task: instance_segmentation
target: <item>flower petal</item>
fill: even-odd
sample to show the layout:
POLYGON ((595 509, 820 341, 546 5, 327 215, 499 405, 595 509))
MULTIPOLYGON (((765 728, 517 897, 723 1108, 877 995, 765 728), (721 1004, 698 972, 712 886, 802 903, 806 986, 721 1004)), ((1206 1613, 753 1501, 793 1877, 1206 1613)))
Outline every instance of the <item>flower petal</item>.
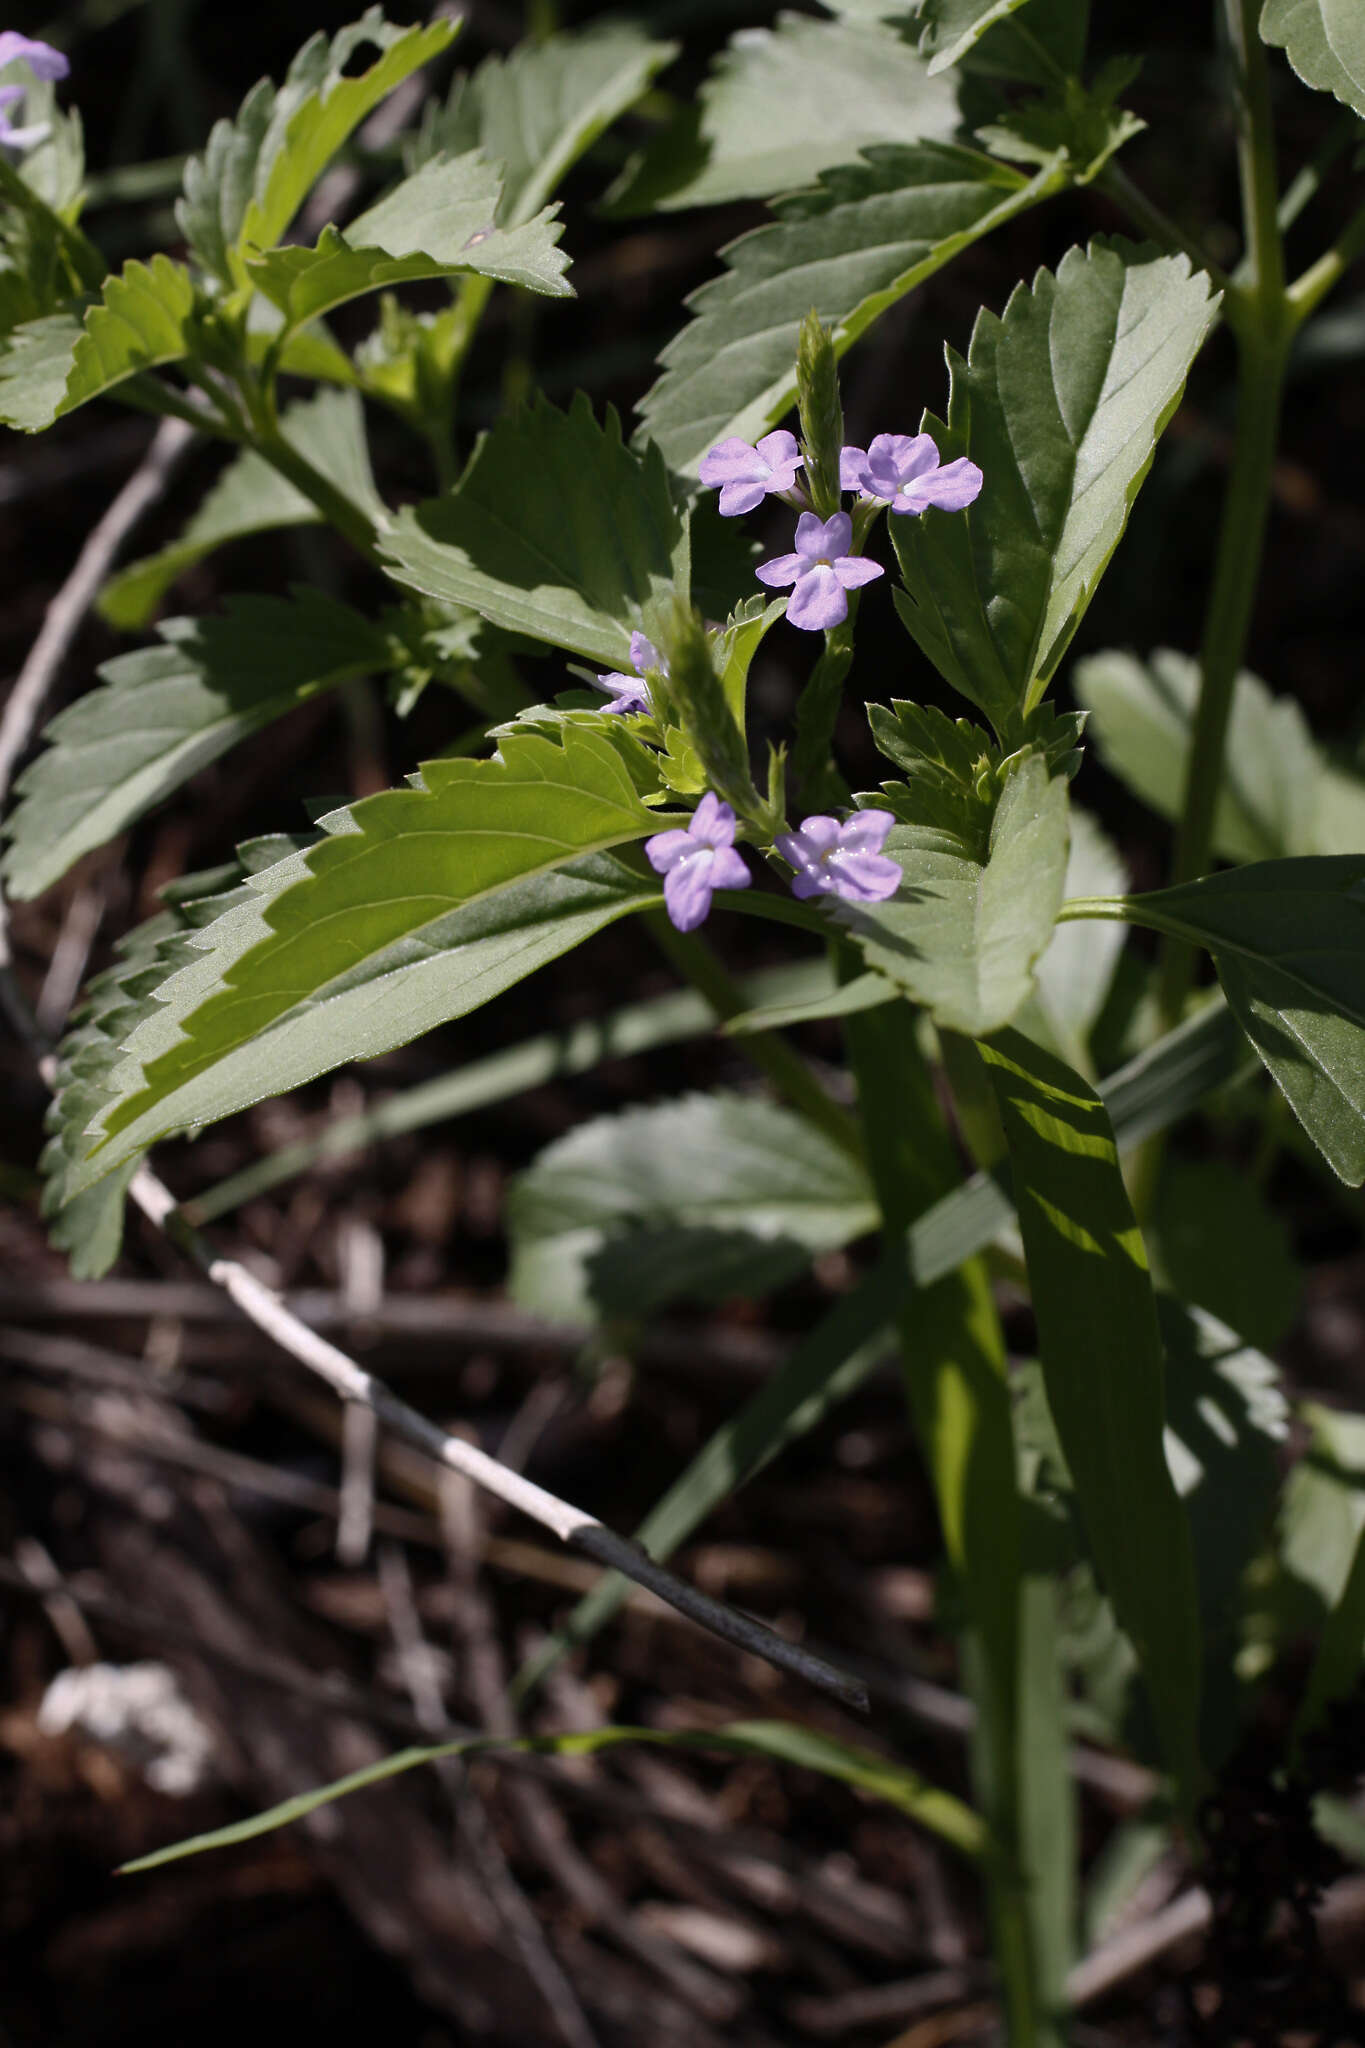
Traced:
POLYGON ((710 450, 699 464, 699 478, 703 484, 711 487, 734 481, 750 481, 762 484, 769 472, 770 465, 754 447, 738 437, 730 437, 710 450))
POLYGON ((912 481, 902 495, 905 502, 894 503, 893 511, 917 513, 931 506, 950 511, 963 510, 974 501, 982 489, 983 475, 979 467, 966 458, 959 458, 936 471, 912 481))
POLYGON ((721 489, 718 504, 720 515, 726 517, 738 516, 753 510, 764 500, 767 479, 761 482, 754 480, 737 480, 725 483, 721 489))
POLYGON ((814 512, 802 513, 798 521, 795 539, 797 552, 813 560, 820 560, 846 554, 851 546, 852 534, 852 522, 848 513, 838 512, 822 523, 814 512))
POLYGON ((679 931, 688 932, 697 928, 708 915, 711 903, 714 857, 699 849, 694 854, 669 872, 664 881, 665 906, 671 921, 679 931))
POLYGON ((851 445, 845 445, 840 452, 839 464, 841 489, 861 489, 862 474, 867 462, 867 450, 851 445))
POLYGON ((886 838, 895 821, 894 814, 886 809, 871 808, 852 813, 840 831, 840 847, 850 852, 880 853, 886 838))
POLYGON ((882 576, 885 572, 881 565, 865 557, 845 555, 835 560, 831 565, 834 573, 843 587, 847 589, 860 587, 882 576))
POLYGON ((66 78, 71 70, 66 56, 45 42, 29 38, 17 31, 7 30, 0 33, 0 68, 18 60, 26 63, 36 80, 54 81, 66 78))
POLYGON ((696 849, 696 843, 687 829, 674 828, 653 836, 644 843, 644 852, 654 870, 661 874, 670 872, 679 862, 696 849))
POLYGON ((802 576, 788 602, 786 617, 791 623, 802 629, 824 631, 840 623, 847 617, 847 599, 837 576, 828 564, 816 563, 802 576))
POLYGON ((709 880, 711 888, 738 889, 750 886, 752 878, 748 868, 739 852, 731 847, 722 847, 716 850, 711 867, 709 880))
POLYGON ((637 630, 632 632, 630 639, 630 661, 637 674, 641 676, 651 667, 667 673, 667 665, 652 642, 641 632, 637 630))
POLYGON ((711 848, 732 846, 736 827, 735 812, 730 805, 718 799, 712 791, 707 790, 701 798, 688 829, 695 842, 711 848))
POLYGON ((754 572, 759 581, 770 587, 780 586, 794 583, 808 572, 809 564, 805 556, 794 553, 775 558, 769 562, 757 565, 754 572))
POLYGON ((826 814, 814 814, 803 819, 797 834, 789 835, 801 845, 805 859, 819 859, 840 842, 841 828, 838 819, 826 814))
POLYGON ((795 438, 788 430, 775 430, 759 439, 756 445, 756 451, 773 470, 798 465, 800 460, 799 446, 795 438))
POLYGON ((902 868, 898 862, 874 853, 842 850, 832 855, 826 869, 830 891, 848 901, 882 901, 895 894, 902 880, 902 868))

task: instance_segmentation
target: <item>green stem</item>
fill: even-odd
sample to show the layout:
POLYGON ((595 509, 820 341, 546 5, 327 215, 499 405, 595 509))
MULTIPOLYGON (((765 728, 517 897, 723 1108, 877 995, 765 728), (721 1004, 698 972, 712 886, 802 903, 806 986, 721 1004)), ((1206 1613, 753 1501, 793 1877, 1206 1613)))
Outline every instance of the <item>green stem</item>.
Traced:
POLYGON ((327 521, 348 540, 373 564, 379 564, 376 529, 368 514, 301 455, 285 438, 276 426, 257 423, 251 441, 259 454, 318 507, 327 521))
MULTIPOLYGON (((1257 0, 1224 0, 1228 38, 1238 73, 1238 159, 1247 246, 1248 283, 1238 291, 1240 312, 1234 326, 1240 359, 1234 450, 1200 655, 1201 681, 1173 862, 1173 882, 1190 881, 1207 871, 1236 678, 1244 659, 1259 578, 1270 505, 1285 366, 1292 329, 1286 298, 1268 69, 1256 26, 1257 0)), ((1162 956, 1158 997, 1165 1022, 1178 1022, 1193 979, 1195 955, 1187 945, 1168 942, 1162 956)))
MULTIPOLYGON (((736 1041, 788 1102, 848 1154, 861 1160, 862 1148, 855 1120, 824 1092, 806 1064, 781 1038, 770 1032, 754 1032, 736 1041)), ((644 922, 651 936, 668 959, 705 998, 723 1021, 739 1015, 752 1005, 703 939, 677 931, 662 912, 646 912, 644 922)))
POLYGON ((1291 318, 1295 328, 1307 319, 1354 261, 1365 251, 1365 206, 1362 206, 1344 228, 1333 246, 1304 271, 1289 289, 1287 295, 1291 318))
POLYGON ((1148 238, 1170 251, 1187 255, 1194 267, 1207 273, 1220 291, 1227 292, 1232 281, 1209 256, 1195 238, 1177 224, 1138 187, 1116 161, 1110 160, 1094 181, 1096 188, 1106 194, 1148 238))

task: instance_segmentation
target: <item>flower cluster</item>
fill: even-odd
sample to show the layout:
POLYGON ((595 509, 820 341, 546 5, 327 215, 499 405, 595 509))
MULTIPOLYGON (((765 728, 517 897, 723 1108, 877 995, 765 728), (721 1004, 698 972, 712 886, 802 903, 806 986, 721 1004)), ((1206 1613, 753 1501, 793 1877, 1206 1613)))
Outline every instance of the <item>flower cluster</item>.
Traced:
MULTIPOLYGON (((709 451, 698 468, 702 484, 720 489, 719 510, 726 517, 752 511, 766 495, 778 495, 800 511, 794 551, 757 566, 756 575, 766 586, 792 586, 786 618, 798 628, 826 632, 847 618, 847 592, 884 575, 882 566, 853 551, 853 519, 843 510, 822 521, 817 517, 795 475, 802 462, 797 441, 788 431, 775 431, 752 446, 733 436, 709 451)), ((964 457, 942 465, 932 437, 881 434, 865 449, 846 445, 840 452, 840 486, 856 493, 859 506, 889 509, 895 515, 915 515, 932 506, 947 511, 964 510, 979 494, 983 479, 979 467, 964 457)))
MULTIPOLYGON (((791 887, 798 900, 829 894, 857 904, 884 900, 894 894, 901 880, 901 866, 880 851, 894 821, 891 812, 874 809, 857 812, 842 824, 830 815, 807 816, 797 831, 778 835, 775 847, 795 872, 791 887)), ((714 890, 749 887, 751 876, 735 846, 736 818, 733 809, 709 791, 704 794, 686 829, 674 829, 654 835, 644 846, 653 869, 664 876, 664 905, 676 929, 693 932, 708 916, 714 890)))
POLYGON ((632 674, 617 671, 599 674, 596 685, 605 692, 611 700, 604 708, 607 712, 651 714, 653 708, 649 695, 646 678, 649 670, 654 669, 667 676, 668 663, 651 641, 639 630, 631 633, 629 654, 632 674))
MULTIPOLYGON (((63 79, 69 74, 69 62, 65 56, 47 43, 30 38, 14 30, 0 31, 0 70, 16 61, 26 64, 34 79, 45 82, 63 79)), ((47 123, 13 126, 10 110, 25 97, 27 88, 21 84, 0 85, 0 149, 17 155, 45 140, 50 131, 47 123)))

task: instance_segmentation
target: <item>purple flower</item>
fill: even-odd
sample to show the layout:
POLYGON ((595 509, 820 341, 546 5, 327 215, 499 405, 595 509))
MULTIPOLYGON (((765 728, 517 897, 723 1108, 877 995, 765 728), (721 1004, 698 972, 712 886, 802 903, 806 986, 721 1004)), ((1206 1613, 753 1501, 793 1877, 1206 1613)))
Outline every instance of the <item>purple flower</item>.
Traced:
MULTIPOLYGON (((14 62, 24 62, 36 80, 53 81, 66 77, 70 69, 67 57, 46 43, 28 38, 15 30, 0 31, 0 69, 14 62)), ((0 148, 17 154, 44 141, 50 133, 50 123, 40 123, 18 128, 11 123, 9 109, 26 96, 26 86, 17 83, 0 86, 0 148)))
POLYGON ((964 510, 979 494, 984 479, 978 466, 963 457, 941 466, 935 442, 927 433, 914 436, 879 434, 867 450, 846 445, 840 453, 840 480, 842 488, 857 490, 866 499, 887 504, 896 514, 917 514, 931 506, 950 511, 964 510))
POLYGON ((719 512, 726 517, 751 512, 767 493, 780 494, 793 489, 801 460, 797 442, 791 432, 779 430, 762 437, 755 446, 733 436, 711 449, 698 466, 701 483, 709 487, 720 486, 719 512))
POLYGON ((849 555, 853 528, 849 515, 840 511, 824 522, 809 511, 798 520, 795 538, 796 552, 757 566, 755 574, 766 586, 796 585, 785 614, 792 624, 807 630, 826 630, 842 622, 847 616, 846 590, 866 584, 884 573, 881 566, 866 558, 849 555))
POLYGON ((775 842, 778 851, 796 872, 792 885, 792 893, 801 900, 830 893, 852 902, 885 901, 897 891, 902 875, 901 865, 880 852, 894 820, 892 813, 877 808, 856 812, 842 825, 832 816, 818 814, 805 818, 796 832, 779 835, 775 842))
POLYGON ((717 888, 737 889, 749 886, 752 877, 733 844, 737 822, 733 809, 708 790, 703 796, 686 830, 674 829, 653 836, 645 844, 645 853, 655 871, 664 875, 664 899, 669 918, 679 931, 690 932, 700 926, 709 912, 712 893, 717 888))
POLYGON ((598 676, 596 684, 614 700, 604 708, 609 712, 651 714, 653 709, 644 677, 647 670, 656 669, 668 675, 668 663, 642 631, 634 631, 630 641, 630 659, 634 673, 612 672, 598 676))

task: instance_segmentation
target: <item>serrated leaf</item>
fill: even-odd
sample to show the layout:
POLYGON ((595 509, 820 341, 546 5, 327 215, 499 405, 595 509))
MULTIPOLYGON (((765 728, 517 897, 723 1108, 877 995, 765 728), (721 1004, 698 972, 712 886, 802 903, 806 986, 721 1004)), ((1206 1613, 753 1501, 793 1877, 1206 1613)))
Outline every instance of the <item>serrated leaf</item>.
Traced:
POLYGON ((712 1093, 634 1109, 581 1125, 546 1149, 509 1187, 505 1216, 513 1250, 509 1289, 522 1306, 553 1317, 587 1321, 648 1315, 676 1297, 713 1301, 735 1293, 762 1293, 794 1277, 816 1252, 837 1248, 877 1227, 878 1209, 865 1172, 848 1154, 795 1113, 761 1100, 712 1093))
POLYGON ((1230 1006, 1316 1146, 1343 1180, 1356 1187, 1365 1181, 1365 856, 1332 856, 1263 862, 1127 901, 1130 918, 1209 950, 1230 1006))
POLYGON ((553 738, 537 733, 509 733, 492 760, 442 758, 424 765, 421 785, 371 796, 321 821, 327 836, 309 852, 254 879, 253 900, 207 934, 200 958, 162 990, 163 1008, 128 1042, 126 1063, 116 1076, 121 1098, 102 1121, 102 1145, 80 1170, 87 1185, 167 1130, 209 1120, 288 1085, 286 1070, 302 1079, 401 1043, 449 1017, 463 1014, 606 921, 658 898, 656 883, 614 863, 557 889, 533 881, 590 853, 656 830, 657 815, 641 803, 628 755, 644 751, 631 735, 565 727, 553 738), (323 1016, 330 997, 346 998, 323 1016))
POLYGON ((878 793, 867 792, 862 800, 866 805, 887 807, 900 822, 915 828, 919 845, 983 862, 989 849, 995 789, 993 775, 980 773, 992 766, 997 754, 987 732, 965 719, 954 720, 937 707, 924 707, 895 698, 889 706, 868 705, 869 727, 880 751, 901 770, 905 780, 884 783, 878 793))
POLYGON ((89 308, 81 323, 66 315, 52 316, 17 329, 7 353, 0 360, 0 420, 23 431, 33 433, 140 372, 182 359, 189 350, 189 330, 196 306, 195 288, 187 270, 158 253, 148 266, 134 259, 105 283, 100 299, 89 308))
POLYGON ((387 667, 391 654, 386 636, 350 607, 306 589, 288 598, 253 597, 230 600, 223 616, 169 620, 159 628, 160 644, 119 655, 99 668, 101 685, 64 710, 45 732, 46 747, 16 784, 20 800, 6 827, 10 842, 3 864, 8 887, 21 899, 41 894, 82 855, 117 834, 248 734, 343 680, 387 667))
POLYGON ((1060 166, 1029 178, 979 153, 945 144, 927 144, 869 149, 864 161, 826 172, 816 188, 777 203, 778 220, 741 238, 722 252, 728 269, 687 300, 694 317, 661 354, 663 373, 641 405, 642 432, 658 442, 672 468, 693 479, 702 456, 720 439, 736 434, 751 442, 781 419, 795 402, 795 361, 800 322, 813 307, 832 332, 840 356, 884 312, 976 240, 1061 189, 1066 177, 1060 166))
POLYGON ((1005 1131, 1049 1404, 1072 1477, 1090 1550, 1114 1611, 1137 1651, 1168 1760, 1188 1799, 1199 1780, 1197 1733, 1202 1655, 1191 1534, 1165 1462, 1162 1346, 1145 1254, 1120 1171, 1112 1127, 1101 1100, 1077 1074, 1013 1032, 982 1045, 1005 1131))
MULTIPOLYGON (((320 522, 320 510, 252 449, 236 454, 220 472, 178 539, 156 553, 128 564, 104 585, 97 605, 110 624, 129 632, 146 625, 171 585, 188 569, 230 541, 282 527, 320 522)), ((376 520, 386 515, 369 462, 363 407, 355 392, 324 390, 283 410, 279 430, 293 448, 376 520)))
POLYGON ((1009 778, 997 806, 985 860, 943 850, 941 835, 897 825, 886 839, 885 853, 902 864, 903 878, 898 894, 885 903, 865 906, 839 905, 838 918, 871 967, 928 1009, 939 1025, 976 1037, 997 1029, 1008 1021, 1030 993, 1035 964, 1047 945, 1063 895, 1068 843, 1066 782, 1049 776, 1043 762, 1036 758, 1023 762, 1009 778))
POLYGON ((917 18, 921 25, 919 48, 935 72, 953 62, 984 77, 1048 86, 1067 76, 1079 75, 1084 57, 1090 0, 919 0, 917 18), (1019 6, 1027 4, 1027 13, 1019 17, 1019 6))
POLYGON ((547 202, 569 168, 644 91, 679 49, 676 44, 649 40, 640 29, 626 22, 605 22, 521 45, 506 56, 489 55, 474 73, 457 79, 445 106, 430 113, 411 158, 414 165, 440 150, 455 154, 479 147, 500 168, 504 180, 499 223, 509 228, 531 218, 547 202))
POLYGON ((959 62, 990 29, 1016 11, 1026 0, 920 0, 916 19, 921 24, 919 46, 921 54, 929 59, 930 72, 935 74, 959 62))
POLYGON ((1267 0, 1260 15, 1259 32, 1264 42, 1283 49, 1294 71, 1310 86, 1329 93, 1365 117, 1365 15, 1355 0, 1267 0))
POLYGON ((820 21, 784 13, 773 28, 745 28, 732 38, 691 106, 630 163, 608 196, 609 210, 630 214, 763 197, 803 185, 830 166, 850 163, 872 145, 949 139, 958 123, 957 94, 952 81, 933 81, 923 61, 894 30, 874 21, 820 21))
POLYGON ((924 417, 944 461, 969 454, 986 477, 981 494, 965 513, 891 518, 892 535, 909 595, 897 604, 908 630, 947 681, 986 712, 1001 733, 1038 704, 1102 576, 1216 310, 1204 273, 1192 274, 1187 258, 1164 256, 1119 241, 1070 250, 1054 275, 1045 270, 1012 294, 1002 318, 979 314, 966 362, 951 351, 948 423, 924 417))
MULTIPOLYGON (((1213 848, 1224 860, 1248 862, 1301 854, 1365 851, 1365 801, 1356 808, 1357 844, 1343 843, 1339 834, 1349 828, 1347 806, 1324 803, 1326 765, 1294 700, 1273 695, 1259 678, 1244 670, 1237 677, 1223 761, 1223 777, 1213 822, 1213 848)), ((1117 649, 1089 656, 1076 663, 1072 681, 1078 700, 1091 711, 1090 732, 1107 767, 1162 816, 1175 821, 1182 811, 1194 711, 1199 691, 1199 663, 1173 650, 1157 648, 1145 662, 1117 649)))
POLYGON ((630 630, 640 625, 645 608, 674 590, 687 595, 688 540, 657 453, 638 456, 624 446, 614 412, 599 427, 587 399, 579 393, 566 414, 539 397, 482 436, 459 483, 446 496, 401 513, 382 543, 390 573, 401 583, 442 600, 468 606, 496 624, 617 667, 628 665, 630 630))
POLYGON ((572 295, 563 275, 568 259, 556 246, 562 229, 549 209, 521 226, 505 230, 494 225, 502 185, 497 168, 476 152, 456 159, 434 157, 346 228, 325 227, 314 249, 287 246, 246 261, 251 280, 281 309, 288 329, 300 327, 358 296, 398 284, 473 274, 506 281, 547 295, 572 295))
POLYGON ((186 169, 185 196, 176 212, 181 230, 199 260, 227 286, 243 284, 243 253, 272 249, 280 240, 308 192, 349 135, 396 86, 449 45, 457 25, 439 18, 425 26, 406 29, 385 22, 379 7, 371 7, 361 19, 330 38, 317 33, 299 50, 278 92, 264 79, 249 92, 235 120, 216 123, 203 157, 191 159, 186 169), (370 45, 381 54, 364 72, 347 75, 357 53, 370 45))

